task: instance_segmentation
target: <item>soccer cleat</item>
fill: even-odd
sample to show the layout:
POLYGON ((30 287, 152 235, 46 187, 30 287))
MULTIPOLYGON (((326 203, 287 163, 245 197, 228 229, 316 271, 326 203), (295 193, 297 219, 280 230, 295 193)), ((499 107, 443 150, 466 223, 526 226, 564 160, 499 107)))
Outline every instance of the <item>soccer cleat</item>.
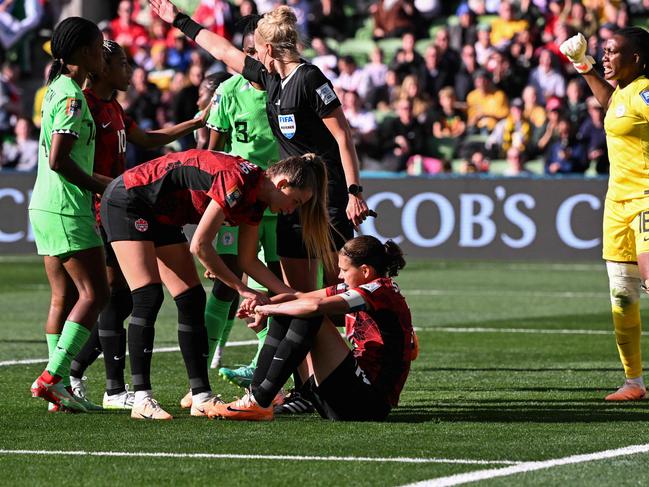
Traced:
POLYGON ((285 396, 283 402, 274 406, 274 414, 302 414, 313 413, 315 409, 310 401, 297 391, 293 390, 289 394, 285 396))
POLYGON ((53 376, 46 370, 35 380, 31 387, 31 392, 33 397, 40 397, 51 403, 62 405, 71 410, 81 412, 85 412, 86 410, 83 404, 79 403, 62 384, 61 378, 57 376, 53 376))
POLYGON ((112 395, 108 395, 107 393, 104 393, 103 400, 102 404, 104 409, 117 410, 131 410, 133 406, 135 393, 133 392, 129 392, 127 387, 126 390, 120 393, 112 395))
POLYGON ((191 408, 192 406, 193 401, 192 394, 191 390, 180 400, 180 404, 181 408, 186 409, 191 408))
POLYGON ((174 417, 164 410, 162 408, 156 400, 151 397, 147 397, 144 401, 133 405, 131 412, 131 418, 136 419, 161 420, 170 420, 174 417))
POLYGON ((217 346, 211 362, 210 367, 212 369, 217 369, 219 366, 222 357, 223 351, 223 347, 219 346, 217 346))
POLYGON ((48 402, 48 413, 73 413, 77 412, 65 407, 60 404, 56 404, 48 402))
POLYGON ((249 365, 243 366, 233 369, 222 367, 219 370, 219 374, 223 379, 232 384, 242 388, 249 388, 251 384, 255 368, 249 365))
POLYGON ((273 409, 272 405, 265 408, 257 404, 250 392, 247 392, 243 397, 233 402, 227 404, 223 403, 214 405, 208 413, 209 418, 217 417, 232 420, 257 421, 269 421, 273 420, 273 409))
POLYGON ((606 396, 605 399, 607 401, 632 401, 645 400, 647 393, 645 387, 628 381, 615 392, 606 396))
POLYGON ((86 397, 87 387, 86 382, 87 378, 85 376, 80 379, 74 377, 70 377, 71 387, 70 391, 75 399, 84 406, 87 411, 98 411, 103 409, 102 407, 92 402, 86 397))
POLYGON ((194 404, 191 405, 191 416, 201 417, 208 416, 210 411, 213 411, 216 406, 220 404, 224 404, 224 402, 219 395, 213 395, 207 400, 198 405, 194 404))

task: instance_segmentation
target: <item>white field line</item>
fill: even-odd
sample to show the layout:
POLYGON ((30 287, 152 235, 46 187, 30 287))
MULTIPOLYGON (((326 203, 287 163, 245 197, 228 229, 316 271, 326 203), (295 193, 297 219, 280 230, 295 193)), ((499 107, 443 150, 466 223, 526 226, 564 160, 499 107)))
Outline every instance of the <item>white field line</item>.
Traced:
POLYGON ((32 455, 55 456, 85 456, 108 457, 136 457, 153 458, 216 459, 244 459, 306 461, 342 462, 413 463, 467 464, 484 465, 514 465, 521 463, 505 460, 496 460, 492 461, 486 460, 460 459, 430 458, 388 457, 383 458, 373 457, 366 457, 314 456, 243 454, 191 453, 147 452, 86 451, 16 450, 0 449, 0 455, 32 455))
MULTIPOLYGON (((37 359, 26 359, 18 360, 0 361, 0 367, 18 365, 24 365, 42 363, 47 363, 49 359, 45 358, 39 358, 37 359)), ((239 341, 227 342, 225 347, 236 347, 241 346, 254 345, 258 343, 258 340, 247 340, 245 341, 239 341)), ((180 347, 174 346, 176 347, 166 347, 154 348, 153 353, 163 353, 176 352, 180 351, 180 347)), ((128 352, 125 354, 128 355, 128 352)))
POLYGON ((418 295, 427 296, 464 296, 468 294, 479 296, 512 297, 519 297, 523 298, 536 297, 549 298, 572 299, 601 299, 610 296, 605 292, 589 292, 567 291, 540 291, 490 290, 486 289, 468 290, 418 289, 402 289, 401 291, 406 297, 418 295))
POLYGON ((517 474, 552 468, 565 465, 571 465, 594 461, 614 458, 649 452, 649 444, 643 444, 641 445, 633 445, 621 448, 602 451, 588 454, 574 455, 566 457, 541 461, 524 462, 516 465, 507 467, 481 470, 432 479, 409 484, 402 487, 444 487, 453 486, 495 478, 511 476, 517 474))
MULTIPOLYGON (((613 335, 613 330, 569 329, 551 329, 519 328, 500 328, 478 327, 429 327, 423 328, 419 327, 415 327, 416 332, 433 332, 456 333, 516 333, 531 334, 586 335, 613 335)), ((643 332, 643 335, 648 335, 649 332, 643 332)))

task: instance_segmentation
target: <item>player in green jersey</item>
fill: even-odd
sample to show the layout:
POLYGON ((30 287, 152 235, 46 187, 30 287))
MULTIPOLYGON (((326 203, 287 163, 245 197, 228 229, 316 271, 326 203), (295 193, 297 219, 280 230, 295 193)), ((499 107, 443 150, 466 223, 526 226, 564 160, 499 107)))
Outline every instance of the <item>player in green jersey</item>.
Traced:
POLYGON ((62 21, 55 29, 51 44, 51 49, 54 60, 43 105, 37 178, 28 210, 39 255, 44 255, 44 263, 51 289, 51 304, 45 329, 49 352, 49 361, 44 371, 32 384, 31 390, 34 397, 41 397, 58 407, 83 411, 87 408, 71 395, 68 384, 71 359, 80 351, 108 297, 108 287, 104 263, 103 244, 97 230, 92 208, 92 195, 103 193, 109 179, 93 174, 96 128, 81 89, 89 73, 100 71, 103 67, 102 45, 103 37, 95 24, 81 17, 71 17, 62 21))

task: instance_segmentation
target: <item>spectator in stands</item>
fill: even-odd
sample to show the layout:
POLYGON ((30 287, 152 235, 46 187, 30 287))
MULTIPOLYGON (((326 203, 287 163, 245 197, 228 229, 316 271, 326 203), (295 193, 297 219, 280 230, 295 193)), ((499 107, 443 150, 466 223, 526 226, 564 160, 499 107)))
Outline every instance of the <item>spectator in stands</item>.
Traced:
POLYGON ((588 38, 597 33, 598 22, 593 12, 586 9, 583 3, 576 1, 572 3, 569 14, 566 19, 566 24, 576 32, 581 32, 587 38, 588 38))
POLYGON ((456 95, 458 100, 464 102, 466 99, 467 94, 475 88, 474 81, 475 72, 478 68, 475 49, 474 46, 469 44, 462 47, 461 54, 461 59, 462 61, 460 69, 455 75, 455 81, 454 85, 456 95))
POLYGON ((459 52, 450 47, 450 35, 448 30, 445 26, 436 31, 434 40, 434 44, 438 49, 442 64, 449 72, 454 73, 458 71, 460 66, 460 57, 459 52))
MULTIPOLYGON (((173 109, 173 122, 177 124, 194 118, 198 99, 198 91, 204 77, 204 73, 202 67, 197 65, 193 65, 189 68, 188 75, 188 85, 181 89, 174 100, 173 109)), ((180 139, 182 150, 193 147, 195 142, 192 133, 180 139)))
POLYGON ((118 5, 117 18, 113 19, 110 24, 112 35, 112 39, 129 51, 131 55, 135 54, 139 46, 147 45, 149 41, 148 31, 141 25, 134 21, 132 16, 133 12, 133 2, 130 0, 121 0, 118 5))
POLYGON ((486 68, 491 74, 492 80, 496 87, 505 92, 509 99, 520 97, 523 89, 525 87, 528 76, 528 71, 515 63, 510 57, 508 51, 495 50, 490 56, 487 62, 486 68))
POLYGON ((477 61, 480 66, 485 66, 487 61, 490 54, 495 50, 491 43, 491 38, 490 34, 491 30, 489 25, 485 24, 478 25, 478 37, 476 42, 474 45, 477 61))
POLYGON ((33 114, 32 119, 33 123, 36 128, 40 129, 41 126, 42 116, 41 110, 43 101, 48 88, 47 83, 49 76, 50 70, 52 66, 52 61, 49 61, 46 65, 44 69, 44 84, 36 92, 34 96, 33 109, 33 114))
POLYGON ((43 15, 43 9, 39 0, 24 0, 22 3, 22 9, 24 12, 20 19, 13 15, 13 9, 17 3, 13 0, 4 0, 0 5, 0 42, 4 49, 9 49, 22 39, 27 33, 38 27, 41 22, 43 15))
POLYGON ((335 81, 338 75, 337 71, 338 61, 338 57, 328 45, 325 40, 319 37, 312 38, 311 46, 315 52, 316 55, 311 59, 311 63, 318 67, 329 80, 335 81))
POLYGON ((421 123, 426 119, 428 113, 432 106, 432 98, 427 92, 423 91, 418 77, 414 75, 408 75, 403 81, 399 90, 398 99, 407 99, 411 101, 413 114, 421 123))
POLYGON ((536 91, 533 87, 529 85, 523 89, 522 98, 524 104, 523 113, 525 119, 529 120, 532 126, 532 135, 531 140, 527 148, 527 154, 529 158, 535 158, 538 152, 538 142, 545 132, 546 114, 545 108, 537 103, 536 91))
POLYGON ((363 80, 362 70, 358 69, 357 63, 353 56, 348 55, 339 59, 338 62, 339 75, 333 82, 334 88, 349 91, 353 91, 357 92, 361 87, 363 80))
POLYGON ((203 26, 213 32, 229 40, 232 38, 233 26, 233 16, 231 4, 225 0, 201 0, 193 15, 194 19, 203 26))
POLYGON ((583 98, 583 88, 582 81, 578 78, 573 78, 568 84, 566 91, 565 114, 574 127, 579 127, 587 116, 587 108, 583 98))
POLYGON ((406 32, 414 32, 416 27, 415 22, 416 12, 412 0, 379 0, 371 5, 369 11, 373 15, 374 22, 373 37, 377 39, 392 37, 399 37, 406 32))
POLYGON ((513 39, 509 47, 510 58, 519 66, 529 71, 535 61, 535 48, 531 31, 529 29, 516 34, 513 39))
POLYGON ((604 112, 601 106, 595 97, 591 96, 586 100, 586 104, 588 112, 588 117, 581 125, 577 134, 577 140, 584 145, 589 165, 594 164, 597 173, 604 175, 609 173, 609 163, 605 132, 604 127, 604 112))
POLYGON ((172 45, 168 48, 167 55, 167 65, 176 71, 187 71, 191 63, 191 55, 193 50, 189 45, 187 39, 181 31, 177 29, 173 29, 171 33, 172 35, 173 41, 172 45))
POLYGON ((467 112, 469 129, 474 133, 478 132, 487 135, 492 131, 498 121, 506 117, 509 112, 508 101, 504 92, 496 88, 491 80, 490 74, 484 70, 478 70, 475 76, 475 84, 476 88, 467 95, 467 112))
POLYGON ((479 151, 473 151, 470 156, 462 161, 459 168, 459 173, 465 175, 480 173, 489 173, 490 161, 486 156, 483 151, 477 150, 479 151))
POLYGON ((514 147, 510 147, 506 153, 506 161, 507 165, 503 173, 504 176, 511 177, 523 177, 530 176, 532 173, 524 167, 526 160, 525 153, 514 147))
POLYGON ((400 88, 401 86, 397 75, 394 71, 389 69, 386 73, 386 81, 385 85, 377 89, 373 94, 373 100, 376 104, 373 103, 370 105, 376 107, 379 111, 388 112, 392 111, 391 107, 398 97, 400 88))
MULTIPOLYGON (((466 114, 461 110, 456 107, 457 99, 453 88, 448 86, 443 88, 439 92, 439 108, 433 116, 432 131, 433 136, 439 146, 444 146, 449 147, 448 159, 453 157, 459 144, 464 136, 466 131, 466 114)), ((438 148, 438 153, 443 151, 438 148)), ((442 154, 444 157, 448 154, 442 154)))
POLYGON ((577 141, 572 132, 572 127, 568 119, 562 118, 557 125, 557 140, 549 146, 545 163, 545 173, 548 175, 578 173, 582 173, 586 170, 588 163, 583 145, 577 141))
POLYGON ((502 122, 503 126, 502 135, 501 153, 505 154, 511 146, 524 153, 527 149, 532 139, 532 124, 524 117, 524 103, 521 98, 516 98, 511 102, 510 109, 510 113, 506 119, 502 122))
POLYGON ((395 71, 401 81, 406 76, 411 74, 420 75, 422 71, 424 63, 424 59, 415 49, 415 37, 412 32, 408 32, 403 35, 401 48, 396 51, 395 56, 390 65, 391 69, 395 71))
POLYGON ((424 60, 423 73, 423 86, 426 93, 434 96, 442 87, 446 86, 453 85, 454 81, 454 73, 449 69, 448 65, 444 65, 442 59, 439 47, 431 43, 426 49, 424 60))
POLYGON ((468 0, 467 5, 478 15, 486 15, 493 14, 497 13, 500 5, 500 0, 468 0))
POLYGON ((454 50, 460 52, 465 45, 473 45, 477 40, 477 32, 476 17, 473 11, 465 4, 461 4, 458 8, 456 12, 458 19, 458 23, 449 27, 450 45, 454 50))
POLYGON ((361 162, 363 161, 373 145, 377 142, 375 139, 377 126, 376 119, 373 112, 364 109, 360 98, 357 92, 353 91, 345 91, 341 99, 344 113, 349 123, 352 133, 352 137, 361 162))
POLYGON ((20 114, 22 110, 21 102, 22 90, 18 87, 18 83, 20 76, 20 71, 18 66, 9 62, 2 63, 2 70, 0 74, 0 138, 9 135, 13 132, 12 119, 20 114))
POLYGON ((543 132, 537 143, 537 149, 539 153, 545 153, 548 147, 557 140, 558 134, 558 124, 562 117, 561 110, 561 101, 556 98, 550 98, 546 104, 546 122, 543 129, 543 132))
POLYGON ((148 74, 148 81, 156 85, 163 92, 169 89, 169 86, 176 71, 167 65, 167 47, 162 44, 157 44, 151 48, 151 67, 148 74))
POLYGON ((491 44, 496 47, 503 47, 508 45, 516 33, 520 32, 528 28, 528 21, 517 18, 515 14, 513 5, 507 0, 501 0, 499 10, 499 16, 492 21, 491 26, 491 44))
POLYGON ((538 67, 533 69, 530 74, 529 82, 536 90, 538 99, 540 103, 545 103, 546 99, 553 97, 564 98, 566 89, 565 80, 561 73, 553 66, 554 62, 553 54, 549 50, 543 49, 540 54, 538 67))
POLYGON ((406 98, 396 101, 396 107, 397 118, 388 118, 379 125, 378 131, 379 157, 380 165, 376 167, 367 167, 367 169, 397 172, 405 170, 407 161, 410 156, 422 153, 427 134, 424 124, 419 122, 414 116, 412 103, 406 98))
POLYGON ((343 9, 343 2, 332 0, 324 0, 319 2, 312 2, 311 6, 312 10, 309 26, 312 36, 317 36, 325 38, 333 38, 338 41, 342 41, 349 35, 353 33, 346 32, 345 28, 348 23, 348 20, 343 9))
POLYGON ((2 147, 2 164, 3 168, 12 168, 18 171, 35 171, 38 163, 38 157, 39 143, 33 136, 33 124, 27 117, 20 117, 16 123, 14 132, 15 136, 14 140, 5 141, 2 147))
POLYGON ((156 115, 157 109, 160 103, 161 95, 160 90, 152 83, 148 82, 146 70, 136 67, 133 72, 130 88, 128 92, 129 105, 126 111, 128 116, 132 117, 143 130, 150 130, 156 128, 156 115))
POLYGON ((359 91, 359 95, 365 99, 370 106, 376 106, 375 97, 375 92, 386 84, 386 78, 388 69, 387 65, 383 63, 383 50, 376 44, 370 52, 369 61, 362 69, 363 75, 363 83, 359 91))

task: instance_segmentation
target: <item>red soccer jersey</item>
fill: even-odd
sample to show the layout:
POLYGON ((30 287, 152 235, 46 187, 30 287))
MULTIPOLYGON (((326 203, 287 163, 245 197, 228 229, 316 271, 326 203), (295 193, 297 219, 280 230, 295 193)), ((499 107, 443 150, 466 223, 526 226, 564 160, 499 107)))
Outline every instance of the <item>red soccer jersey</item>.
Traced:
POLYGON ((396 283, 390 278, 381 278, 351 289, 343 283, 326 289, 327 296, 340 295, 350 304, 350 311, 345 318, 346 336, 353 346, 353 355, 373 386, 385 396, 387 402, 393 407, 398 404, 399 396, 407 378, 411 362, 416 355, 416 340, 412 325, 410 311, 396 283))
POLYGON ((224 210, 226 221, 229 225, 234 226, 244 223, 255 225, 259 223, 267 205, 257 199, 259 189, 264 171, 257 166, 239 157, 213 151, 192 149, 184 152, 172 153, 135 167, 125 172, 123 178, 125 187, 128 191, 130 199, 151 206, 159 223, 179 226, 190 223, 197 224, 211 200, 215 200, 224 210))

